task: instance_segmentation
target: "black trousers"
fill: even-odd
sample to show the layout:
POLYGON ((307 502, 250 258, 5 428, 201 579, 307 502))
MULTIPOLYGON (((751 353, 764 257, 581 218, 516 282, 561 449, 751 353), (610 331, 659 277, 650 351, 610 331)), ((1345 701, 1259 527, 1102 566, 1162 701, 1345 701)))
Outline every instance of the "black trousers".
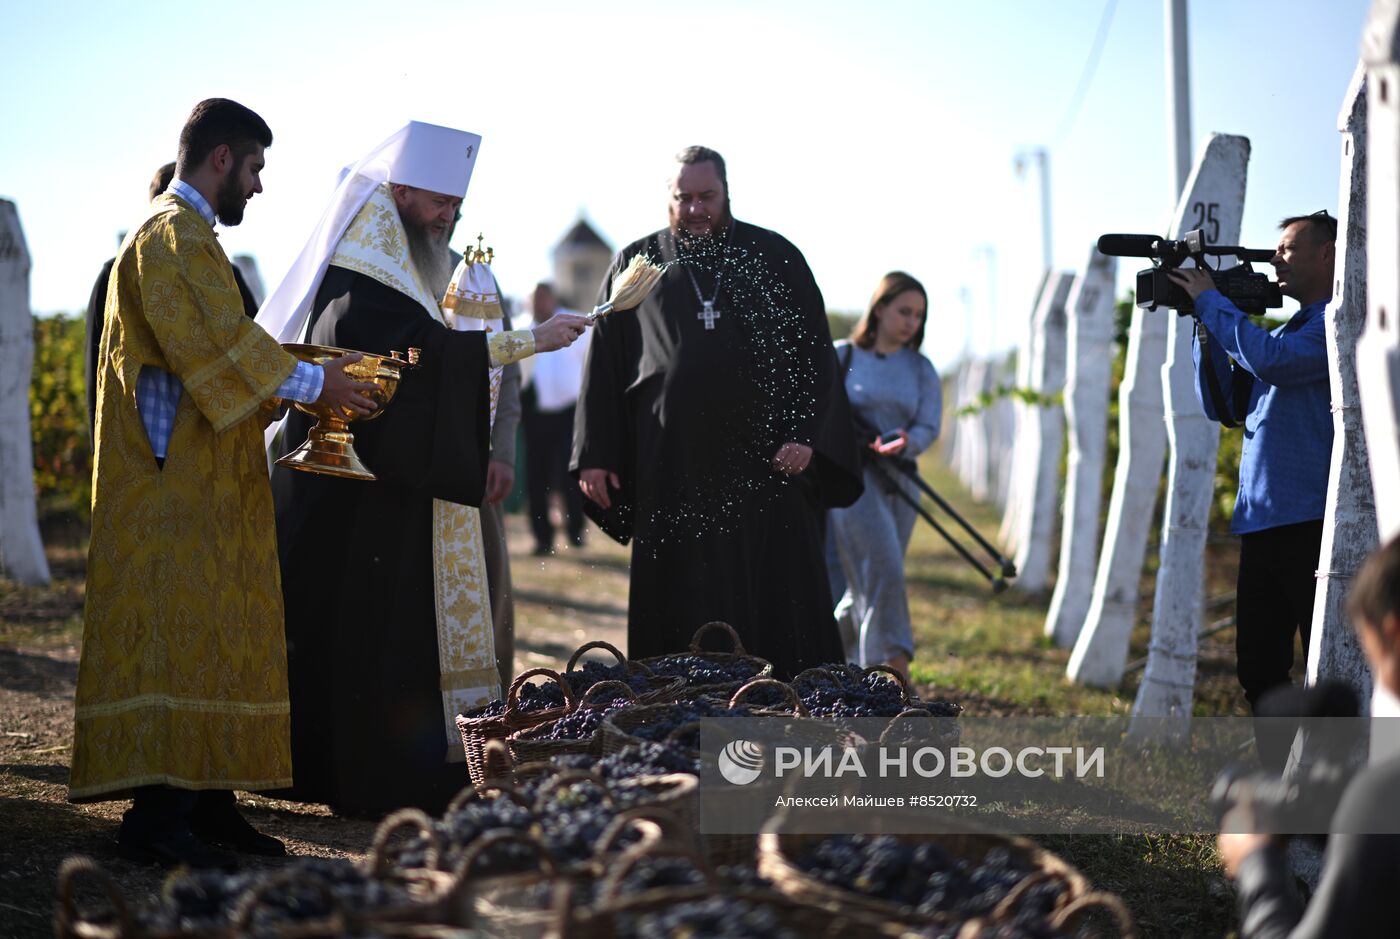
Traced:
POLYGON ((542 413, 532 406, 526 406, 523 412, 526 452, 526 490, 531 527, 538 548, 552 547, 554 532, 549 517, 549 492, 560 491, 564 499, 567 533, 570 541, 576 543, 581 539, 584 527, 583 496, 578 486, 569 476, 568 469, 572 448, 574 413, 572 408, 542 413))
POLYGON ((1301 631, 1305 651, 1308 646, 1323 525, 1319 520, 1267 529, 1241 536, 1241 544, 1236 606, 1236 634, 1237 676, 1252 711, 1256 711, 1259 697, 1272 688, 1290 683, 1294 656, 1294 635, 1301 631))

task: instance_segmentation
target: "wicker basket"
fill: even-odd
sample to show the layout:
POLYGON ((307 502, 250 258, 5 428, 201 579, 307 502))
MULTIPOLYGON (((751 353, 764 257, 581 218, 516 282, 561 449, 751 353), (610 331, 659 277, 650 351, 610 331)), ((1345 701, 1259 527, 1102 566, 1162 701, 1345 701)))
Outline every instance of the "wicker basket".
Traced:
MULTIPOLYGON (((746 679, 734 682, 694 684, 688 678, 680 691, 681 700, 692 700, 703 695, 713 695, 727 698, 747 681, 759 678, 772 677, 773 665, 766 660, 747 653, 737 633, 729 624, 719 621, 712 621, 699 627, 692 638, 689 648, 689 655, 720 665, 749 664, 754 667, 754 673, 746 679), (719 652, 703 650, 700 644, 707 634, 718 630, 726 634, 731 643, 731 652, 719 652)), ((682 656, 676 655, 664 655, 637 660, 641 664, 655 670, 682 656)))
POLYGON ((617 659, 616 664, 625 666, 627 672, 647 676, 649 689, 638 694, 639 704, 650 704, 674 701, 685 684, 685 679, 654 675, 649 667, 636 660, 628 660, 624 654, 609 642, 597 640, 579 645, 566 664, 565 675, 572 672, 585 653, 597 649, 607 651, 617 659))
POLYGON ((559 740, 546 739, 541 736, 557 721, 585 708, 597 710, 609 708, 618 696, 626 697, 633 705, 638 703, 638 695, 629 685, 622 681, 610 680, 596 683, 580 696, 574 708, 569 714, 511 735, 507 740, 512 759, 517 764, 544 761, 556 755, 582 754, 596 756, 601 755, 602 739, 602 725, 588 738, 559 740), (614 696, 602 701, 594 702, 589 699, 600 690, 614 696))
POLYGON ((718 895, 767 906, 777 914, 777 926, 814 939, 846 939, 850 937, 895 937, 899 934, 897 925, 857 911, 844 910, 798 899, 772 891, 727 887, 718 880, 704 862, 683 846, 665 843, 638 846, 625 853, 611 866, 601 884, 593 908, 579 907, 566 901, 559 904, 557 911, 559 919, 553 935, 579 939, 611 939, 618 934, 621 918, 660 912, 680 903, 704 902, 718 895), (668 856, 692 860, 705 882, 697 886, 657 888, 630 895, 620 895, 622 882, 633 867, 643 859, 668 856))
MULTIPOLYGON (((758 871, 774 883, 776 889, 795 898, 835 904, 914 926, 955 924, 966 919, 962 915, 948 913, 923 914, 913 908, 826 883, 803 870, 793 859, 811 845, 832 835, 782 831, 783 816, 772 818, 758 838, 758 871)), ((991 918, 1014 914, 1015 902, 1030 886, 1048 878, 1062 881, 1066 889, 1054 914, 1091 892, 1089 884, 1082 874, 1057 855, 1023 838, 986 832, 969 825, 962 831, 933 834, 920 834, 902 830, 898 820, 891 818, 887 835, 908 844, 937 844, 954 856, 978 861, 994 848, 1006 848, 1028 873, 991 918)), ((852 819, 846 830, 859 831, 870 819, 852 819)), ((829 815, 823 824, 833 824, 829 815)))
POLYGON ((512 682, 507 692, 504 713, 497 716, 471 718, 465 715, 457 715, 456 722, 462 737, 468 771, 472 783, 479 784, 490 775, 486 764, 485 747, 490 740, 504 740, 512 734, 531 728, 564 715, 574 706, 575 696, 567 683, 554 671, 542 668, 534 668, 521 673, 512 682), (566 704, 562 707, 549 708, 536 712, 527 712, 518 709, 520 690, 529 679, 544 675, 560 685, 566 704))

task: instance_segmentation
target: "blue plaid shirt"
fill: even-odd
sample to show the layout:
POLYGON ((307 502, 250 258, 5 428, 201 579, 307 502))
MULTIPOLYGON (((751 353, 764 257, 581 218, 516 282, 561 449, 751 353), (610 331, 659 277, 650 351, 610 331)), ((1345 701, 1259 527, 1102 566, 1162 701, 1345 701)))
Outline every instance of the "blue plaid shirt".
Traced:
MULTIPOLYGON (((159 459, 165 458, 183 388, 177 377, 171 373, 153 366, 144 365, 138 377, 136 392, 137 404, 154 456, 159 459)), ((314 401, 320 396, 324 379, 324 368, 312 363, 298 362, 296 368, 275 394, 279 398, 306 403, 314 401)), ((216 220, 214 211, 196 189, 180 179, 174 179, 167 190, 193 207, 212 229, 216 220)))
MULTIPOLYGON (((1329 372, 1324 318, 1325 300, 1300 309, 1288 322, 1269 332, 1256 326, 1218 291, 1208 289, 1196 299, 1196 316, 1210 333, 1211 359, 1227 408, 1231 405, 1233 375, 1252 382, 1247 413, 1232 418, 1244 418, 1244 437, 1232 531, 1238 535, 1324 518, 1333 438, 1329 372)), ((1199 336, 1193 343, 1197 396, 1208 418, 1219 420, 1201 368, 1199 336)))

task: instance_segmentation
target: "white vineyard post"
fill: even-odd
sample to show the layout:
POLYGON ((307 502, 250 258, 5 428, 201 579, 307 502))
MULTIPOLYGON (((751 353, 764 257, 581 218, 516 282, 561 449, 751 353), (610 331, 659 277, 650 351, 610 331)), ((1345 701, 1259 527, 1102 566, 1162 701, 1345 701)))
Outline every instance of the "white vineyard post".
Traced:
MULTIPOLYGON (((1204 558, 1208 519, 1213 494, 1220 425, 1206 417, 1196 397, 1192 349, 1194 319, 1159 309, 1169 320, 1168 359, 1162 371, 1163 392, 1170 405, 1168 426, 1169 458, 1168 483, 1147 664, 1134 706, 1130 734, 1166 742, 1181 739, 1189 730, 1200 625, 1203 616, 1204 558)), ((1192 229, 1202 228, 1210 244, 1237 244, 1241 227, 1250 147, 1247 137, 1215 133, 1205 141, 1170 228, 1177 239, 1192 229)), ((1232 266, 1233 259, 1221 259, 1221 267, 1232 266)))
POLYGON ((24 584, 48 584, 50 575, 37 522, 29 396, 34 349, 33 314, 30 307, 29 278, 31 263, 15 203, 0 199, 0 575, 24 584))
POLYGON ((1068 362, 1065 385, 1065 411, 1069 442, 1066 476, 1066 495, 1057 578, 1046 622, 1046 634, 1060 647, 1072 647, 1083 625, 1091 599, 1097 556, 1099 516, 1102 498, 1102 480, 1106 453, 1111 374, 1116 260, 1091 248, 1083 277, 1078 280, 1068 299, 1067 350, 1068 362))

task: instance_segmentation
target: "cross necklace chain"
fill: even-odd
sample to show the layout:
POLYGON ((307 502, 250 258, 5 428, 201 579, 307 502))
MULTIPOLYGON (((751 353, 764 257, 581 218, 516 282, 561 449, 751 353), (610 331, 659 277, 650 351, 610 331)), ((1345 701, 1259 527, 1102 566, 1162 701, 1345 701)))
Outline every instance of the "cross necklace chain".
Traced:
POLYGON ((703 321, 705 330, 710 331, 715 330, 714 321, 721 317, 721 312, 714 307, 722 286, 722 275, 717 267, 715 289, 712 298, 706 299, 702 293, 693 272, 690 267, 686 267, 686 271, 689 277, 696 295, 702 306, 701 311, 697 314, 697 318, 703 321))

